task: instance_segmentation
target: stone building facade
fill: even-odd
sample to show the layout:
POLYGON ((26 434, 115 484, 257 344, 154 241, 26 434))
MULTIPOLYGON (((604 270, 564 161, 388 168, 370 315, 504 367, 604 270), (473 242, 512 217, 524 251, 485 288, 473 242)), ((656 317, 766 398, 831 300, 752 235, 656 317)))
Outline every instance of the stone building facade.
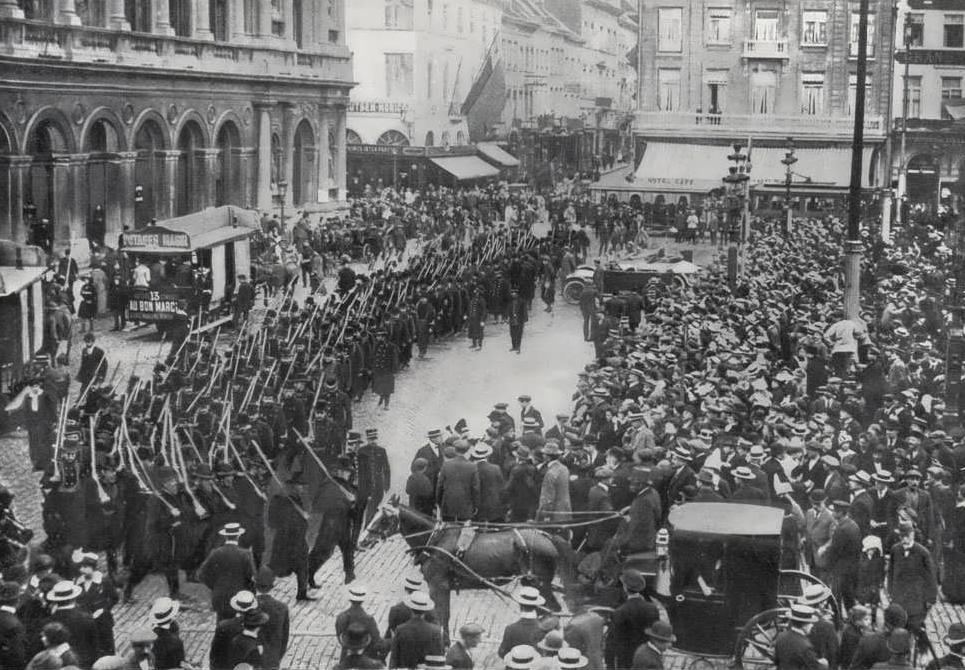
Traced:
POLYGON ((48 219, 54 251, 97 232, 97 220, 101 218, 104 241, 112 245, 123 226, 139 227, 151 222, 227 204, 267 211, 279 205, 315 210, 345 197, 345 120, 352 80, 351 56, 344 42, 344 0, 0 0, 0 237, 24 242, 38 222, 48 219))

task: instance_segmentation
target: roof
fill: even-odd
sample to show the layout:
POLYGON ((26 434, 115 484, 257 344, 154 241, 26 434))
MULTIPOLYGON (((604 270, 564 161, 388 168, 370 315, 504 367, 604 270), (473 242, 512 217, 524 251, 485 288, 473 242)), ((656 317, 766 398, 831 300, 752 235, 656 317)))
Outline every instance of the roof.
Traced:
POLYGON ((499 177, 499 170, 476 156, 460 156, 454 157, 431 158, 431 162, 440 168, 448 172, 459 181, 494 177, 499 177))
POLYGON ((516 167, 520 165, 519 160, 500 147, 496 143, 490 142, 481 142, 476 145, 479 152, 492 161, 504 167, 516 167))
POLYGON ((0 297, 5 297, 19 292, 40 279, 47 269, 46 267, 29 266, 19 269, 15 267, 0 266, 0 297))
POLYGON ((765 506, 718 502, 711 503, 689 502, 671 510, 668 520, 674 532, 690 532, 711 535, 744 536, 780 536, 784 515, 781 509, 765 506))
POLYGON ((256 213, 235 207, 224 206, 215 208, 208 208, 202 211, 176 218, 166 220, 155 225, 125 233, 125 248, 138 253, 182 255, 194 250, 212 247, 247 237, 260 228, 256 213))

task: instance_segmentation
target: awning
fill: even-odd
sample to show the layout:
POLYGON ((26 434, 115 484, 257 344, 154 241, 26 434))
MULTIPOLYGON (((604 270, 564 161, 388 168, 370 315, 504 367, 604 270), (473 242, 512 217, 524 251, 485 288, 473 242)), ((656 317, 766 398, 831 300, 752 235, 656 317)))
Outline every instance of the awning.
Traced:
POLYGON ((431 162, 460 181, 494 177, 499 177, 499 170, 476 156, 457 156, 453 157, 431 158, 431 162))
POLYGON ((504 150, 495 143, 489 142, 484 142, 476 145, 479 152, 486 158, 500 166, 507 168, 519 166, 519 160, 504 150))
POLYGON ((722 178, 727 172, 728 165, 727 156, 732 150, 726 146, 717 146, 655 142, 648 142, 632 182, 626 182, 626 187, 638 190, 657 192, 703 193, 723 186, 722 178))
POLYGON ((185 255, 197 250, 225 244, 248 237, 260 228, 254 212, 230 206, 222 206, 163 221, 154 226, 131 231, 124 234, 125 250, 136 253, 167 255, 185 255))
POLYGON ((47 268, 43 267, 25 267, 20 269, 13 267, 2 266, 0 269, 0 297, 11 295, 19 292, 35 282, 40 280, 47 268))
POLYGON ((965 118, 965 100, 945 100, 943 103, 943 109, 951 118, 951 119, 956 121, 965 118))
MULTIPOLYGON (((832 148, 795 148, 795 156, 798 160, 792 166, 792 191, 796 186, 804 188, 810 185, 828 188, 848 189, 850 181, 852 150, 844 147, 832 148)), ((786 175, 786 166, 780 161, 785 158, 787 152, 786 148, 766 147, 754 147, 751 152, 751 186, 784 187, 786 175)), ((874 147, 864 146, 862 172, 862 188, 868 188, 871 184, 869 176, 873 171, 872 158, 874 147)))

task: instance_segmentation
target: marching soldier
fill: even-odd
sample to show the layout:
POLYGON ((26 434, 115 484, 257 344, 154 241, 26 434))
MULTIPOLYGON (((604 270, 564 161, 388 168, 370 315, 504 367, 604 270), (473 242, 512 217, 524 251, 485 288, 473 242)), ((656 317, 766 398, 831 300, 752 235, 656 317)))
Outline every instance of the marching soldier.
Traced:
POLYGON ((358 487, 358 498, 355 505, 356 525, 353 534, 356 539, 361 531, 369 522, 378 510, 384 496, 390 488, 391 474, 386 450, 378 444, 378 430, 370 427, 366 432, 367 443, 356 451, 358 487))

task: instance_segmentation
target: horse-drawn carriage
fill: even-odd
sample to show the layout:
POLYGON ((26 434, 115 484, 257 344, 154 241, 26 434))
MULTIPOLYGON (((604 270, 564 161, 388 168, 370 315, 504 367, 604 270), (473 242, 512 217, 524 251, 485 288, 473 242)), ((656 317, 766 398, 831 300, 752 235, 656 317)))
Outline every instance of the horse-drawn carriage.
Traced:
MULTIPOLYGON (((781 569, 783 511, 774 507, 728 503, 689 503, 673 509, 669 516, 669 541, 653 551, 623 556, 620 568, 632 567, 647 576, 648 594, 662 604, 676 632, 676 651, 694 657, 692 664, 732 658, 732 666, 773 665, 775 637, 787 625, 785 616, 789 606, 815 584, 828 595, 824 603, 828 615, 839 627, 840 613, 829 588, 811 574, 781 569)), ((600 591, 594 585, 588 595, 566 574, 573 554, 560 534, 559 524, 498 524, 480 527, 474 543, 457 552, 462 525, 440 523, 393 501, 382 507, 361 545, 369 546, 395 532, 401 532, 421 566, 444 623, 448 619, 450 590, 457 588, 497 588, 497 584, 514 576, 529 576, 545 595, 551 595, 551 582, 560 567, 565 600, 598 603, 600 591)))

